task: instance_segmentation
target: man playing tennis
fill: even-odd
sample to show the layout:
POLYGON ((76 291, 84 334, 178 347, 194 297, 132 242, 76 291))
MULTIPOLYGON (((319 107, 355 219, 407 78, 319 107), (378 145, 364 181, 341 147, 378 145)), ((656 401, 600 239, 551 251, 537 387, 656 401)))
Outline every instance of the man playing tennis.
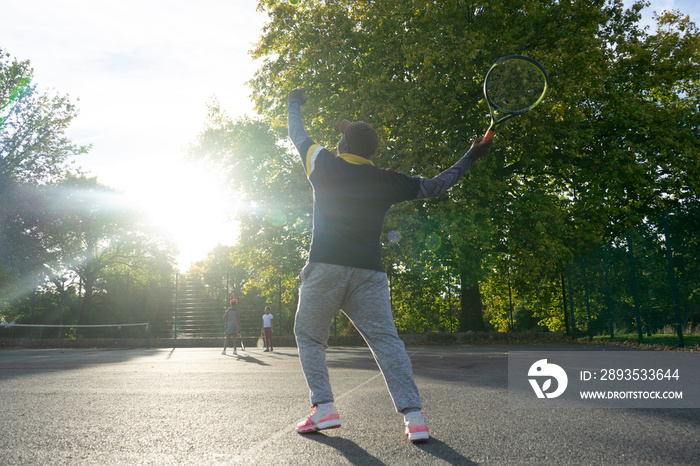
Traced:
POLYGON ((429 439, 429 431, 421 412, 422 404, 414 379, 410 360, 394 324, 387 277, 382 265, 380 236, 386 211, 394 204, 410 200, 436 197, 444 193, 462 177, 475 161, 488 153, 493 142, 477 139, 466 154, 453 166, 431 179, 412 177, 391 170, 376 168, 370 160, 377 150, 379 141, 376 131, 367 123, 344 120, 340 125, 341 136, 337 156, 308 137, 301 116, 301 106, 308 100, 303 88, 289 93, 288 128, 290 137, 300 155, 304 169, 313 189, 314 207, 312 240, 307 263, 300 274, 301 282, 294 328, 302 369, 309 387, 312 406, 311 412, 296 428, 299 433, 307 433, 342 426, 335 406, 326 361, 326 350, 332 318, 342 309, 368 344, 382 373, 397 411, 404 415, 405 432, 411 442, 429 439))

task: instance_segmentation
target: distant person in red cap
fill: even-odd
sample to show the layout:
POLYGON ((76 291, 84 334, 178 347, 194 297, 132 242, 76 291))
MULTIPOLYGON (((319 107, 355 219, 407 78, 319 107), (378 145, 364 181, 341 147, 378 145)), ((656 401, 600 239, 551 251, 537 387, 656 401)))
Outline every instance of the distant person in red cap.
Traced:
POLYGON ((233 354, 237 356, 237 336, 240 331, 240 327, 239 312, 237 308, 237 299, 231 299, 229 308, 225 312, 223 319, 226 324, 225 341, 223 350, 221 354, 225 356, 229 339, 233 339, 233 345, 228 345, 234 348, 233 354))

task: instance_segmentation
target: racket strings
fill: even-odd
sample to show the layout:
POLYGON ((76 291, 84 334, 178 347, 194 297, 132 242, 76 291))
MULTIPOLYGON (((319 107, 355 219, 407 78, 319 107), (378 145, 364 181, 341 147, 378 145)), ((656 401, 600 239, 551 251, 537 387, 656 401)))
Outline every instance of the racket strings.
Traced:
POLYGON ((546 90, 546 78, 538 67, 529 62, 522 60, 507 60, 495 67, 490 71, 486 85, 488 96, 492 104, 503 110, 510 112, 524 111, 536 104, 546 90))

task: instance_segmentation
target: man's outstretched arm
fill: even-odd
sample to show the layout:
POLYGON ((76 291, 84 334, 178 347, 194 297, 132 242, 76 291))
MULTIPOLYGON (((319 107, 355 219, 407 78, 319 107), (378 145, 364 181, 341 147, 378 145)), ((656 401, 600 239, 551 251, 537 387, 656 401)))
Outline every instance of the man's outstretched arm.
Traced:
POLYGON ((442 172, 434 178, 428 179, 421 179, 417 199, 430 198, 438 197, 446 192, 470 169, 474 162, 485 155, 490 151, 493 141, 491 140, 484 142, 482 138, 478 138, 473 142, 471 147, 467 153, 456 163, 450 168, 442 172))
POLYGON ((309 139, 304 127, 301 115, 301 106, 306 102, 307 98, 302 87, 302 89, 296 89, 289 94, 288 99, 289 104, 288 111, 288 129, 290 138, 299 152, 301 153, 303 143, 309 139))

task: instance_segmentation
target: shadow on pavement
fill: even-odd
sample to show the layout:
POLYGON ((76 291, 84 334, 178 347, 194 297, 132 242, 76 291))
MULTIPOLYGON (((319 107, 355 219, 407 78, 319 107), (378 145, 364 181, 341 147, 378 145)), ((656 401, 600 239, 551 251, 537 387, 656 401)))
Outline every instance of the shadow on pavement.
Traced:
MULTIPOLYGON (((359 446, 351 440, 341 437, 331 437, 319 432, 305 435, 304 438, 315 441, 333 448, 339 452, 352 464, 366 466, 378 466, 386 464, 359 446)), ((438 459, 454 465, 473 466, 478 464, 473 462, 445 443, 433 437, 429 441, 412 444, 417 448, 433 456, 438 459)))
POLYGON ((4 349, 0 351, 0 379, 9 379, 39 372, 56 372, 78 370, 102 366, 106 364, 117 364, 151 355, 160 350, 154 349, 124 349, 96 348, 84 349, 4 349))
POLYGON ((267 363, 246 353, 246 354, 237 353, 239 355, 227 354, 226 357, 227 357, 239 360, 248 363, 254 363, 263 366, 267 366, 271 365, 267 363))
POLYGON ((370 466, 379 466, 386 464, 369 453, 351 440, 340 437, 331 437, 319 432, 304 435, 304 439, 309 439, 336 449, 353 465, 370 466))
POLYGON ((414 446, 433 456, 446 462, 449 464, 469 466, 479 464, 471 461, 455 450, 447 444, 433 437, 432 436, 428 442, 420 442, 414 443, 414 446))

